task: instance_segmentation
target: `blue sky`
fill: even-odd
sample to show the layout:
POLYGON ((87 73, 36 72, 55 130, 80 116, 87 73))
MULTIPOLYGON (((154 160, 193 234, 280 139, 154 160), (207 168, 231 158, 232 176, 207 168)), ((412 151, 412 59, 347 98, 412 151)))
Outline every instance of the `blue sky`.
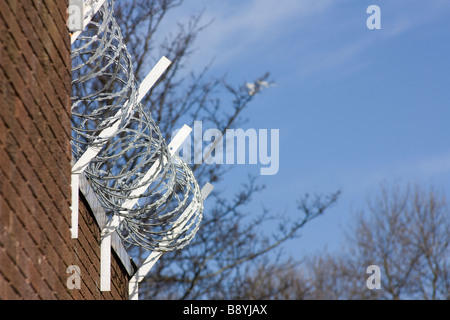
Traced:
MULTIPOLYGON (((296 213, 296 201, 303 193, 328 193, 340 188, 343 192, 340 201, 322 217, 306 226, 301 239, 287 244, 286 249, 294 255, 314 252, 326 248, 330 251, 339 250, 343 237, 343 231, 350 222, 352 213, 363 207, 368 196, 376 191, 382 181, 393 182, 396 178, 405 183, 434 184, 445 189, 450 196, 450 161, 450 88, 449 84, 450 64, 450 0, 418 0, 340 0, 241 0, 190 0, 170 14, 163 27, 169 30, 171 21, 186 21, 189 15, 204 9, 203 21, 215 20, 197 39, 197 50, 191 60, 191 67, 200 68, 214 56, 215 61, 211 72, 220 75, 227 73, 230 82, 250 81, 268 70, 277 86, 268 89, 256 99, 245 115, 249 120, 242 128, 280 129, 280 170, 275 176, 261 176, 258 181, 266 185, 266 190, 254 200, 248 211, 259 210, 262 205, 275 212, 296 213), (368 30, 366 8, 377 4, 381 10, 381 30, 368 30)), ((226 177, 230 182, 220 188, 227 193, 233 184, 241 180, 242 173, 259 174, 259 166, 243 165, 237 167, 226 177)))

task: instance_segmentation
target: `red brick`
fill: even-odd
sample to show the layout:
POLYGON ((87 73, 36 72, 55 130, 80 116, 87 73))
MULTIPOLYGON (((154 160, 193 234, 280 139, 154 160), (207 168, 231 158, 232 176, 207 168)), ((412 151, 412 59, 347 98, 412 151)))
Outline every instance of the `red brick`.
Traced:
POLYGON ((100 230, 86 201, 80 196, 80 211, 79 240, 70 239, 70 181, 71 139, 70 108, 71 81, 70 38, 65 24, 67 17, 67 1, 37 0, 31 2, 23 0, 0 0, 0 199, 0 299, 127 299, 128 276, 114 251, 112 257, 112 292, 99 291, 100 277, 100 230), (69 290, 66 286, 68 275, 65 270, 70 264, 78 265, 82 272, 82 290, 69 290))

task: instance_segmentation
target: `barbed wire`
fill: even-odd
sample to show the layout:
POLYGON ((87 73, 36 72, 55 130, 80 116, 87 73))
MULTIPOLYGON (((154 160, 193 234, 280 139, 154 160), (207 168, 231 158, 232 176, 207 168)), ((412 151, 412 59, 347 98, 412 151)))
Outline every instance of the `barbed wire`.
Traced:
POLYGON ((182 248, 194 237, 199 227, 203 212, 203 200, 199 186, 191 169, 178 156, 170 154, 168 146, 152 117, 148 107, 137 102, 137 92, 132 61, 125 44, 119 27, 113 15, 114 0, 106 0, 95 19, 91 21, 72 46, 72 151, 75 161, 79 160, 89 148, 96 147, 100 150, 86 167, 84 173, 109 217, 116 215, 122 218, 117 230, 124 242, 130 246, 138 246, 154 251, 169 251, 182 248), (117 129, 107 135, 103 134, 113 125, 118 125, 117 129))
MULTIPOLYGON (((190 242, 198 230, 202 218, 203 206, 203 201, 200 189, 196 180, 190 168, 180 159, 175 155, 172 162, 175 166, 175 180, 174 189, 170 194, 169 199, 163 204, 134 217, 127 215, 119 229, 119 233, 126 244, 139 246, 154 251, 169 251, 182 248, 190 242)), ((153 202, 152 196, 147 199, 151 205, 153 202)))
POLYGON ((103 5, 96 16, 98 19, 90 22, 72 47, 72 130, 72 149, 75 158, 79 158, 86 150, 88 145, 99 144, 110 137, 99 139, 100 133, 116 121, 121 121, 121 126, 127 122, 130 110, 135 104, 137 93, 131 56, 127 50, 119 27, 113 16, 113 5, 114 1, 108 0, 103 5))

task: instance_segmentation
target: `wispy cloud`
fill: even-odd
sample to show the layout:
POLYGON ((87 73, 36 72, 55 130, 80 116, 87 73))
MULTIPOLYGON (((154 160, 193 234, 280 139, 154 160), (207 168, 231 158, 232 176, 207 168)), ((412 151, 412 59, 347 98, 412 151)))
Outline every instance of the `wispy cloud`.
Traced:
POLYGON ((417 166, 418 171, 427 176, 431 176, 450 173, 450 152, 435 156, 431 157, 419 163, 417 166))
MULTIPOLYGON (((412 159, 408 161, 386 164, 381 168, 375 170, 370 174, 366 176, 364 183, 366 186, 375 185, 380 181, 387 180, 394 178, 405 179, 405 181, 429 181, 450 176, 450 152, 444 152, 439 154, 424 156, 419 159, 412 159)), ((354 191, 357 192, 356 188, 354 191)))
MULTIPOLYGON (((214 66, 226 68, 236 62, 242 61, 257 62, 266 60, 276 64, 277 53, 282 52, 284 60, 290 59, 295 61, 295 65, 290 66, 290 71, 296 77, 309 78, 328 73, 343 75, 360 70, 370 63, 363 54, 375 46, 412 31, 448 13, 450 6, 449 0, 430 0, 426 2, 419 0, 379 1, 382 12, 382 31, 370 31, 365 28, 366 13, 365 8, 358 0, 343 0, 338 2, 330 0, 249 0, 245 1, 235 0, 221 1, 197 0, 184 3, 170 21, 186 20, 188 16, 204 8, 203 21, 206 23, 213 20, 212 24, 198 36, 196 45, 197 50, 191 61, 193 66, 203 65, 215 56, 214 66)), ((268 65, 266 70, 272 70, 276 65, 268 65)))
POLYGON ((285 0, 281 1, 267 0, 254 0, 250 1, 228 1, 214 2, 210 1, 200 4, 196 2, 197 9, 204 3, 205 11, 202 20, 214 22, 200 35, 198 46, 201 50, 201 54, 208 56, 217 56, 216 63, 221 64, 228 63, 242 55, 246 55, 252 47, 262 43, 272 42, 290 32, 293 28, 297 28, 305 22, 307 18, 329 8, 332 4, 332 0, 285 0))
MULTIPOLYGON (((345 68, 349 72, 353 72, 361 68, 365 64, 361 63, 356 63, 356 58, 368 48, 372 42, 372 40, 367 38, 357 42, 343 43, 331 49, 320 51, 303 57, 304 61, 303 65, 298 74, 299 75, 304 78, 310 77, 318 73, 331 73, 344 64, 349 66, 345 68), (349 62, 353 62, 350 65, 349 62)), ((342 71, 340 74, 343 75, 342 71)))
POLYGON ((385 7, 384 14, 385 20, 384 37, 394 37, 399 36, 405 33, 421 27, 443 16, 448 16, 448 10, 450 10, 450 2, 446 0, 430 0, 426 1, 418 0, 412 0, 408 1, 391 2, 385 7))

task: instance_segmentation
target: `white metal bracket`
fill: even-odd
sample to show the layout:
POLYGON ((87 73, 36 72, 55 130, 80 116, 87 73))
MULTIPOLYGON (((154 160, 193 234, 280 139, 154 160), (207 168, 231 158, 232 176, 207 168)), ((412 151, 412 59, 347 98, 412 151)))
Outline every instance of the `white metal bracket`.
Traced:
MULTIPOLYGON (((111 267, 111 238, 112 234, 120 224, 124 218, 115 214, 102 231, 101 242, 101 265, 100 269, 101 275, 101 284, 100 282, 101 291, 110 291, 111 267)), ((174 155, 181 146, 184 141, 189 135, 192 130, 189 126, 184 125, 168 146, 170 155, 174 155)), ((150 182, 137 189, 133 190, 129 200, 125 201, 121 206, 125 209, 130 209, 134 207, 138 201, 138 197, 146 191, 151 183, 151 180, 150 182)), ((160 163, 158 159, 152 166, 141 181, 147 181, 150 177, 154 175, 160 166, 160 163)))
POLYGON ((71 177, 71 230, 70 228, 71 234, 71 238, 73 239, 77 239, 78 237, 78 220, 79 214, 78 216, 79 204, 79 174, 73 174, 72 172, 71 177))
MULTIPOLYGON (((114 136, 119 131, 120 121, 116 120, 111 126, 103 130, 92 144, 76 162, 72 169, 72 173, 82 173, 85 169, 92 159, 96 157, 106 143, 108 138, 114 136)), ((164 56, 163 56, 144 79, 138 89, 138 96, 136 102, 137 105, 153 86, 170 65, 171 61, 164 56)), ((127 118, 133 111, 132 108, 128 108, 127 118)), ((119 110, 113 118, 116 118, 121 111, 119 110)), ((127 100, 124 105, 126 106, 130 101, 127 100)))
POLYGON ((89 23, 104 3, 107 0, 94 0, 89 4, 85 4, 84 0, 69 0, 69 5, 68 10, 69 16, 67 24, 70 31, 74 31, 71 36, 71 44, 73 44, 78 37, 89 23))
MULTIPOLYGON (((71 235, 73 239, 78 238, 78 187, 79 175, 82 174, 88 165, 99 153, 107 142, 107 138, 116 134, 119 129, 120 121, 117 121, 101 132, 98 139, 90 146, 87 149, 84 153, 72 167, 72 174, 71 178, 72 194, 71 219, 72 226, 71 227, 71 235)), ((170 65, 171 61, 164 56, 163 56, 144 79, 138 89, 138 95, 136 103, 139 103, 170 65)), ((132 108, 129 108, 127 116, 132 112, 132 108)), ((125 105, 129 104, 126 100, 125 105)))
MULTIPOLYGON (((152 268, 162 255, 164 253, 160 252, 153 251, 144 262, 129 281, 129 300, 139 300, 139 284, 146 276, 152 268)), ((175 229, 171 237, 176 237, 178 232, 182 229, 189 219, 186 219, 183 217, 194 212, 193 207, 197 204, 193 201, 180 217, 179 221, 183 221, 175 229)), ((203 201, 209 196, 214 187, 210 183, 206 183, 202 188, 201 193, 203 201)), ((163 240, 167 240, 171 236, 167 236, 163 240)))

